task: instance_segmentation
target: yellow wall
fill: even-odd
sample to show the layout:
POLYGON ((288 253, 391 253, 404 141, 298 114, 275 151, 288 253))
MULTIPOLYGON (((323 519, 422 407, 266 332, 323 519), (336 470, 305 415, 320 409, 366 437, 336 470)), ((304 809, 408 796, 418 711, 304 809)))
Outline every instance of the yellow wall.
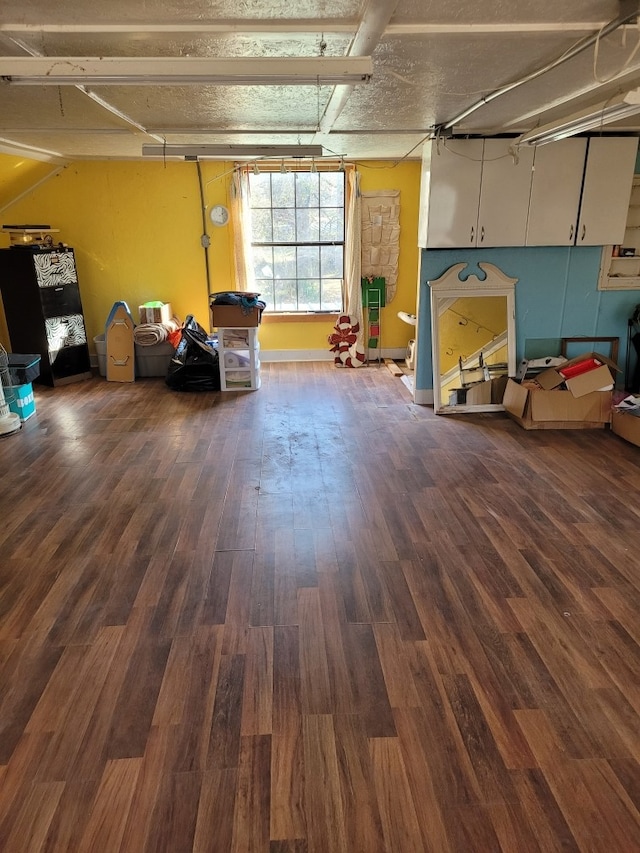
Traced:
MULTIPOLYGON (((205 252, 200 243, 203 227, 196 163, 121 162, 117 161, 77 161, 25 193, 28 182, 6 179, 6 196, 22 196, 3 210, 0 223, 48 223, 61 230, 58 238, 74 248, 89 339, 102 332, 108 312, 115 301, 126 300, 136 320, 138 304, 154 299, 170 302, 181 320, 190 312, 205 328, 209 328, 208 290, 205 269, 205 252)), ((362 190, 401 189, 401 243, 397 294, 394 302, 382 312, 382 347, 405 347, 414 330, 396 317, 397 310, 415 313, 418 257, 417 232, 420 163, 404 163, 392 169, 388 163, 360 164, 362 190)), ((261 326, 261 349, 328 349, 327 338, 334 324, 326 318, 312 323, 279 323, 272 318, 261 326)), ((206 220, 206 230, 212 242, 208 251, 212 292, 234 288, 232 227, 216 228, 206 220)), ((233 164, 210 161, 201 163, 207 210, 214 203, 228 204, 233 164)), ((5 176, 16 170, 16 158, 0 154, 0 186, 5 190, 5 176)), ((34 183, 53 168, 39 163, 33 170, 34 183)), ((9 245, 8 235, 0 235, 0 247, 9 245)), ((7 331, 0 323, 0 337, 7 331)))
MULTIPOLYGON (((8 212, 4 208, 23 193, 59 169, 57 165, 20 157, 8 155, 0 155, 0 213, 2 217, 2 224, 27 224, 7 218, 8 212)), ((46 224, 39 221, 30 220, 31 224, 46 224)))

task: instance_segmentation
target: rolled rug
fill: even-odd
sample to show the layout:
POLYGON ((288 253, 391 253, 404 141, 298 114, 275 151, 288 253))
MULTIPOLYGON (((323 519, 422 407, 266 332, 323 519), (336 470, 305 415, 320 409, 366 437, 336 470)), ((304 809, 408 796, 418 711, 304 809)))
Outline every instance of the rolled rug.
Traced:
POLYGON ((180 323, 176 320, 172 320, 162 324, 157 323, 141 324, 135 327, 134 332, 134 342, 142 346, 151 346, 168 340, 169 336, 180 328, 180 323))

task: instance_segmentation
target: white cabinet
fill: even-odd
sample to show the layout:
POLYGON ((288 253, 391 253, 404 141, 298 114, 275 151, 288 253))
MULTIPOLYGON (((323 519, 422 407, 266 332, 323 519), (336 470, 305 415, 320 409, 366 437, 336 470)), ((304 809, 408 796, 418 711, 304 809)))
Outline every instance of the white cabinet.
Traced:
POLYGON ((538 246, 575 245, 577 218, 580 202, 587 144, 587 138, 570 138, 537 147, 535 151, 526 241, 526 246, 538 246))
POLYGON ((476 245, 476 239, 484 141, 478 140, 447 140, 446 144, 434 142, 426 143, 423 150, 423 180, 419 229, 419 245, 430 248, 467 247, 476 245))
POLYGON ((536 147, 521 147, 515 160, 510 151, 513 139, 451 140, 427 143, 423 151, 419 232, 419 247, 430 248, 564 245, 599 245, 622 242, 638 146, 638 139, 631 137, 600 137, 589 139, 570 139, 536 147))
POLYGON ((534 154, 532 148, 522 148, 515 159, 510 152, 511 139, 485 139, 484 144, 481 187, 479 206, 477 238, 476 247, 521 246, 525 244, 534 154))
POLYGON ((576 245, 593 245, 620 244, 624 238, 625 227, 638 147, 638 139, 633 137, 601 137, 589 139, 589 143, 576 241, 576 245))
POLYGON ((422 218, 419 226, 420 244, 428 248, 513 246, 524 245, 529 201, 533 153, 531 149, 523 150, 516 159, 510 152, 511 139, 473 139, 428 143, 429 149, 424 152, 423 169, 429 171, 428 179, 423 175, 423 191, 428 184, 426 203, 422 199, 422 218))
POLYGON ((260 375, 259 342, 257 336, 258 328, 218 328, 218 349, 221 385, 221 391, 244 390, 257 390, 260 386, 260 375))

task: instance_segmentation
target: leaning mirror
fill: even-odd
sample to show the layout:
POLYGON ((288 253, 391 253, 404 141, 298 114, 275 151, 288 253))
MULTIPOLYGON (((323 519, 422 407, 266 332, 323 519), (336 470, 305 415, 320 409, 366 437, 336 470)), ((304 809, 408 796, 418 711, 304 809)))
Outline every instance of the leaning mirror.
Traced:
POLYGON ((486 263, 478 263, 482 277, 470 272, 465 262, 451 266, 438 280, 430 280, 434 409, 436 413, 503 410, 502 397, 508 376, 514 376, 516 368, 515 326, 515 286, 517 279, 510 278, 494 265, 486 263))

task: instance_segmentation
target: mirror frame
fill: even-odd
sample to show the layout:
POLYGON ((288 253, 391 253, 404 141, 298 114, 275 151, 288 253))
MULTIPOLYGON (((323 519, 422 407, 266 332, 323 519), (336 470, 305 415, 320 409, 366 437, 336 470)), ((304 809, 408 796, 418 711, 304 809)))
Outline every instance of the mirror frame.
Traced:
POLYGON ((484 281, 471 272, 463 281, 459 275, 466 269, 476 266, 464 262, 452 266, 439 278, 428 282, 430 290, 432 346, 433 384, 434 411, 438 414, 455 413, 504 411, 504 406, 500 404, 468 405, 444 405, 441 397, 440 346, 438 300, 462 297, 507 296, 507 353, 508 375, 512 378, 516 372, 515 310, 515 285, 519 279, 509 277, 493 264, 480 262, 476 265, 485 273, 484 281))

